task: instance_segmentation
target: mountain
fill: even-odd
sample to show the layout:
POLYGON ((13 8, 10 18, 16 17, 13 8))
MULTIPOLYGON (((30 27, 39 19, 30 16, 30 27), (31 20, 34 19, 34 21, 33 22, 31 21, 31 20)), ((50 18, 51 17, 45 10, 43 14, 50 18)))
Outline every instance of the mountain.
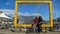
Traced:
MULTIPOLYGON (((19 22, 24 23, 33 23, 34 21, 34 17, 36 16, 19 16, 19 18, 18 16, 19 22)), ((50 22, 43 19, 44 20, 41 22, 46 23, 50 22)))
POLYGON ((35 16, 20 16, 18 17, 19 21, 26 23, 33 23, 34 17, 35 16))

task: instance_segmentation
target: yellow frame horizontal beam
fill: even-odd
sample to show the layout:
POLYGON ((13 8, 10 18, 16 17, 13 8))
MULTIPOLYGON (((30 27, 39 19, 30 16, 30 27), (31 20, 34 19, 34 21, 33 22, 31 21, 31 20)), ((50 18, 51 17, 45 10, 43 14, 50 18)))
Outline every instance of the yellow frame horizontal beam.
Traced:
POLYGON ((15 0, 18 1, 52 1, 50 0, 15 0))
POLYGON ((49 11, 50 19, 50 23, 48 24, 43 24, 42 27, 53 27, 52 16, 52 2, 50 1, 16 1, 15 5, 15 9, 14 20, 14 26, 31 26, 33 24, 17 24, 17 20, 18 16, 17 18, 18 14, 18 4, 48 4, 49 6, 49 11))

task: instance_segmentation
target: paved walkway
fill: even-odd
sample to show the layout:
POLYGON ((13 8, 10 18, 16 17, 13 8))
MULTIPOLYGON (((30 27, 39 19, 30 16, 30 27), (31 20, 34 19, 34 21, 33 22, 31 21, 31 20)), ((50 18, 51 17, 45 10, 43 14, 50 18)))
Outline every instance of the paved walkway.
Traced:
POLYGON ((60 34, 60 32, 52 32, 42 33, 44 32, 40 33, 32 33, 20 32, 11 32, 10 30, 6 29, 0 29, 0 34, 60 34))

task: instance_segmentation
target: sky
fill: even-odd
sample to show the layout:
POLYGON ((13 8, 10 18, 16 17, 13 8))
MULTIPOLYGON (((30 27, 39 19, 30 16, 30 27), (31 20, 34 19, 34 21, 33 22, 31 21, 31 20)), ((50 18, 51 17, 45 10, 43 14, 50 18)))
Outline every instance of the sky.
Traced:
MULTIPOLYGON (((42 19, 49 20, 49 9, 48 11, 49 7, 47 4, 32 4, 34 5, 30 4, 19 4, 18 7, 19 7, 18 10, 19 14, 24 15, 29 15, 27 16, 32 15, 40 15, 44 18, 42 19)), ((0 11, 2 11, 6 14, 12 17, 13 17, 14 13, 15 5, 15 1, 17 0, 0 0, 0 11)), ((60 9, 60 0, 52 0, 53 6, 53 19, 56 18, 60 17, 60 11, 59 13, 60 9)))
POLYGON ((45 19, 49 19, 49 5, 47 4, 19 4, 18 7, 18 13, 19 11, 20 15, 23 15, 24 13, 24 16, 34 16, 35 15, 44 17, 42 18, 45 19), (21 14, 21 13, 22 13, 23 14, 21 14))

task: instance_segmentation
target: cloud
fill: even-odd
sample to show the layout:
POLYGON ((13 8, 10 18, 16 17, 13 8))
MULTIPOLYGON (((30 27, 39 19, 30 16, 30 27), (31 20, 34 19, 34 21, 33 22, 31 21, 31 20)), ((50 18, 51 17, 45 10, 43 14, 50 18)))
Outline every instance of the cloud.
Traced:
POLYGON ((6 5, 10 5, 10 3, 8 2, 6 2, 6 5))
POLYGON ((31 14, 27 13, 25 13, 24 16, 31 16, 31 14))
POLYGON ((0 9, 0 11, 1 11, 6 14, 10 15, 14 15, 14 10, 4 9, 0 9))
MULTIPOLYGON (((41 14, 37 13, 35 13, 31 14, 27 12, 27 13, 18 12, 18 15, 21 16, 43 16, 41 14)), ((0 9, 0 11, 1 11, 6 14, 10 16, 10 15, 13 16, 14 16, 14 10, 4 9, 0 9)))
POLYGON ((40 16, 42 15, 38 13, 34 13, 31 15, 36 16, 40 16))
POLYGON ((18 12, 18 15, 25 16, 30 16, 32 15, 28 13, 24 13, 18 12))
POLYGON ((18 15, 27 16, 43 16, 41 14, 37 13, 29 14, 31 13, 24 13, 18 12, 18 15))

